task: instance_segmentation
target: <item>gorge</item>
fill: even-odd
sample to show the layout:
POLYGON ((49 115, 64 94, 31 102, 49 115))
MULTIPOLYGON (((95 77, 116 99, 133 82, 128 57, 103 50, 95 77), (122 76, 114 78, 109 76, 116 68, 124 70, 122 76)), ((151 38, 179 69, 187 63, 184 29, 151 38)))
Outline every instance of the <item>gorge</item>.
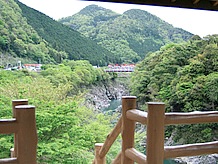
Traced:
MULTIPOLYGON (((120 113, 118 115, 119 117, 122 109, 121 102, 122 96, 129 96, 130 94, 130 90, 128 86, 129 82, 129 79, 123 78, 119 78, 109 82, 96 86, 92 86, 86 96, 86 105, 93 108, 98 111, 105 113, 108 112, 109 114, 118 113, 120 113)), ((218 160, 218 156, 217 154, 214 154, 210 155, 206 155, 190 157, 185 157, 177 158, 173 160, 169 159, 164 161, 164 164, 200 164, 204 163, 211 164, 217 164, 218 160)), ((165 145, 167 146, 171 145, 176 144, 173 140, 173 137, 171 137, 167 139, 165 145)), ((141 144, 142 145, 145 143, 141 144)))

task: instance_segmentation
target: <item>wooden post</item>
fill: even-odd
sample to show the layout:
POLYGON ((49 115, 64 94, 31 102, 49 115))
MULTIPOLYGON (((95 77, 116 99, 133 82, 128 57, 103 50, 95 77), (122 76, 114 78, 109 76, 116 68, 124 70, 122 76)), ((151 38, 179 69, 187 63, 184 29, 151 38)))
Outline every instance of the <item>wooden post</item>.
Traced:
POLYGON ((95 164, 106 164, 106 160, 105 156, 102 158, 100 158, 99 154, 101 149, 103 145, 103 143, 96 143, 95 146, 95 164))
MULTIPOLYGON (((13 118, 16 118, 15 106, 22 105, 28 105, 28 100, 26 99, 22 99, 20 100, 14 100, 13 99, 12 104, 13 118)), ((17 151, 18 144, 17 146, 18 140, 17 142, 18 137, 17 139, 17 135, 15 132, 14 137, 14 147, 15 148, 11 149, 11 158, 17 157, 18 156, 17 151)))
POLYGON ((20 106, 15 106, 16 119, 18 123, 18 127, 17 140, 16 138, 17 143, 14 145, 17 145, 17 157, 18 163, 23 164, 36 164, 37 146, 37 136, 36 125, 35 112, 35 108, 34 106, 26 105, 22 105, 20 106))
POLYGON ((134 109, 136 109, 136 97, 134 96, 126 96, 122 97, 122 133, 121 131, 122 139, 122 149, 121 160, 121 164, 134 164, 134 161, 133 161, 125 156, 125 153, 126 149, 133 148, 134 146, 134 139, 135 125, 135 121, 133 121, 129 120, 126 116, 126 112, 129 110, 134 109))
POLYGON ((14 148, 11 148, 10 150, 11 154, 10 152, 11 155, 11 159, 12 158, 16 157, 15 154, 14 148))
POLYGON ((164 103, 153 102, 149 102, 148 105, 148 109, 147 128, 147 152, 146 150, 147 158, 147 163, 150 164, 163 164, 164 156, 164 129, 165 111, 165 107, 164 103))

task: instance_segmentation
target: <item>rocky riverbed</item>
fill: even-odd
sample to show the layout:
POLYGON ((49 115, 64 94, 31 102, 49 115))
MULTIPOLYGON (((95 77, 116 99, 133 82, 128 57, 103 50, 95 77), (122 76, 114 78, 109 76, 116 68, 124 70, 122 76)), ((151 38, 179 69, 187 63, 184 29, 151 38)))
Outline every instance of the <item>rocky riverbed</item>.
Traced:
POLYGON ((95 109, 96 110, 101 110, 108 107, 109 106, 111 101, 116 100, 121 100, 122 96, 126 96, 129 95, 129 90, 127 86, 123 83, 118 81, 110 81, 112 82, 97 84, 99 85, 94 85, 90 88, 88 93, 86 95, 86 105, 95 109))

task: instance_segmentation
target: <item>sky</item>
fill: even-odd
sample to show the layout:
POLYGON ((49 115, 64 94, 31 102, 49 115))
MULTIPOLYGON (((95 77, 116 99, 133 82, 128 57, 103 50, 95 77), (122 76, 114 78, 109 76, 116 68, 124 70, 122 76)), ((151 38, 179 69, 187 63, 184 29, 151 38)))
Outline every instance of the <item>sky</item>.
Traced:
POLYGON ((82 9, 89 5, 94 4, 111 10, 120 14, 121 14, 127 10, 132 9, 139 9, 147 11, 152 14, 171 24, 175 27, 181 28, 188 31, 201 37, 214 34, 218 34, 218 11, 207 11, 203 10, 185 9, 178 8, 162 7, 153 6, 139 5, 126 4, 114 3, 103 2, 91 1, 67 0, 18 0, 21 2, 32 8, 33 8, 39 11, 56 20, 65 17, 71 16, 78 12, 82 9))

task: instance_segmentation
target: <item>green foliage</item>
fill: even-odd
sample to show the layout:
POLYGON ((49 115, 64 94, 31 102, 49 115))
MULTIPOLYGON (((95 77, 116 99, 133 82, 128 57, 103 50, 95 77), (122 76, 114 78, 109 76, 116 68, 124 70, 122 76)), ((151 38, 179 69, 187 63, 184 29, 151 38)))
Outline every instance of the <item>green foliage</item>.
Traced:
POLYGON ((37 11, 33 9, 26 6, 20 2, 16 0, 11 0, 7 1, 0 1, 0 51, 2 64, 4 65, 8 63, 15 64, 19 59, 23 62, 28 61, 35 63, 42 62, 40 63, 46 64, 61 63, 64 59, 77 60, 89 60, 92 65, 104 66, 110 63, 116 63, 121 60, 113 54, 107 50, 103 48, 90 39, 86 38, 76 31, 60 23, 37 11))
MULTIPOLYGON (((44 71, 42 74, 30 73, 23 71, 18 71, 14 72, 8 71, 0 71, 0 106, 1 110, 0 114, 0 118, 12 118, 11 100, 24 98, 29 100, 29 104, 32 104, 36 106, 36 119, 38 138, 38 142, 37 157, 38 163, 91 163, 94 158, 94 144, 104 141, 108 133, 111 129, 110 124, 111 121, 109 117, 85 107, 82 98, 80 87, 86 85, 97 82, 97 75, 101 74, 101 70, 95 69, 86 61, 65 61, 65 63, 57 66, 56 65, 44 66, 44 71), (82 76, 77 75, 81 80, 73 85, 75 88, 71 87, 74 81, 74 75, 79 72, 85 74, 82 76), (64 80, 58 79, 63 77, 64 80), (91 75, 89 74, 93 71, 91 75)), ((0 148, 1 150, 0 157, 9 157, 10 149, 13 145, 13 136, 1 136, 0 137, 1 144, 0 148)))
MULTIPOLYGON (((58 22, 39 12, 28 7, 17 1, 16 1, 22 11, 22 16, 26 18, 29 25, 31 25, 41 38, 43 38, 48 43, 56 50, 55 55, 53 49, 49 50, 49 55, 54 58, 56 62, 61 63, 62 59, 79 60, 87 60, 93 65, 97 65, 104 66, 110 63, 116 63, 120 59, 113 54, 100 46, 90 39, 86 38, 76 31, 58 22)), ((38 43, 40 38, 36 35, 30 35, 34 43, 38 43)))
MULTIPOLYGON (((192 38, 189 42, 181 44, 170 44, 163 47, 158 51, 154 53, 150 53, 142 62, 138 64, 136 69, 131 79, 131 90, 132 94, 137 96, 140 103, 144 104, 149 101, 162 101, 166 103, 167 111, 178 112, 205 111, 214 111, 218 110, 218 58, 218 35, 213 35, 200 39, 197 37, 192 38)), ((183 138, 184 142, 201 141, 206 140, 206 135, 212 135, 207 138, 212 140, 212 136, 217 135, 211 131, 218 131, 215 126, 204 125, 204 129, 197 125, 193 127, 190 127, 192 130, 189 134, 189 127, 177 128, 177 138, 183 138), (194 138, 190 139, 191 134, 196 135, 194 138), (201 135, 204 138, 200 138, 201 135)))
POLYGON ((135 63, 139 61, 144 58, 147 53, 157 51, 159 48, 167 43, 174 42, 180 43, 188 39, 192 36, 189 32, 176 28, 153 15, 145 11, 135 9, 126 11, 121 15, 114 12, 95 5, 90 5, 83 9, 78 13, 72 16, 65 18, 60 19, 59 22, 69 26, 78 31, 84 35, 94 40, 108 50, 112 52, 122 59, 120 62, 135 63))
POLYGON ((68 90, 68 94, 71 95, 75 95, 80 92, 84 91, 88 85, 95 84, 99 82, 105 81, 116 78, 115 74, 111 74, 105 73, 103 69, 99 68, 94 68, 88 61, 82 60, 76 61, 70 60, 72 61, 64 61, 63 64, 55 65, 48 65, 43 67, 44 71, 41 71, 41 75, 45 77, 50 80, 51 83, 56 86, 60 86, 64 85, 68 90))
POLYGON ((9 1, 1 1, 0 4, 1 8, 0 13, 0 51, 2 54, 6 54, 6 58, 3 60, 2 58, 4 64, 11 62, 7 57, 9 56, 15 58, 28 58, 36 62, 40 59, 43 63, 45 63, 56 62, 52 58, 48 53, 48 49, 52 49, 37 33, 31 26, 27 23, 26 18, 22 17, 21 10, 17 4, 12 0, 9 1))
POLYGON ((0 134, 0 144, 1 142, 0 149, 0 159, 7 158, 10 156, 10 150, 13 146, 13 135, 4 135, 0 134), (5 144, 2 144, 3 143, 5 144))
POLYGON ((174 139, 175 141, 175 142, 183 144, 199 143, 210 142, 214 140, 214 136, 217 136, 218 133, 217 128, 217 124, 197 124, 193 125, 184 125, 176 127, 176 132, 175 130, 176 135, 174 139))

